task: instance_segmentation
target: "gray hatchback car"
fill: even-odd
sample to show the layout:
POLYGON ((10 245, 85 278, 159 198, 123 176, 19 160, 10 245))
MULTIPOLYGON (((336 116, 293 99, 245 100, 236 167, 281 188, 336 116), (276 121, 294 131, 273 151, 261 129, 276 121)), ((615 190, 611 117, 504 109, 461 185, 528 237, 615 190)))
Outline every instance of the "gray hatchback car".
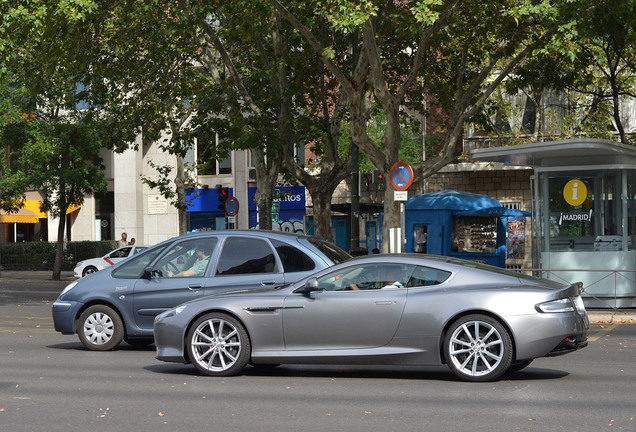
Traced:
POLYGON ((134 345, 149 344, 153 339, 153 323, 155 316, 177 305, 203 296, 241 288, 266 289, 295 282, 317 271, 349 259, 350 255, 333 244, 315 237, 272 231, 244 230, 229 230, 190 234, 170 239, 116 265, 68 285, 53 304, 52 313, 56 331, 66 334, 78 334, 80 340, 87 349, 98 351, 112 350, 123 340, 134 345))

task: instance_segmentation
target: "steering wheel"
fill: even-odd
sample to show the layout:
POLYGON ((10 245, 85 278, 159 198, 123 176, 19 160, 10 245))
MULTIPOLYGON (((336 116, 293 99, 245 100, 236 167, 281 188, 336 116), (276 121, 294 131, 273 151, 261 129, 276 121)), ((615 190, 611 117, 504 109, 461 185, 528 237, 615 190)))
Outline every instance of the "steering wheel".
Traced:
POLYGON ((180 271, 177 266, 173 262, 169 261, 170 262, 167 262, 165 266, 167 271, 169 271, 175 274, 180 272, 180 271))

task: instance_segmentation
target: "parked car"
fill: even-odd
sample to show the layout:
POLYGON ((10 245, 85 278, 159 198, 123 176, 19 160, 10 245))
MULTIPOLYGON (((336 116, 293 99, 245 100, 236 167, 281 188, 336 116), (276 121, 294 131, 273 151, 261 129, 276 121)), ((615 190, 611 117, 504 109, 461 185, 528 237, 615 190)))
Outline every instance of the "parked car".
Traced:
POLYGON ((141 252, 119 264, 69 284, 54 303, 52 310, 55 329, 64 334, 78 334, 80 340, 89 350, 109 350, 118 346, 122 339, 132 344, 144 344, 152 342, 154 316, 184 302, 214 293, 239 289, 265 289, 295 282, 317 271, 350 258, 348 254, 334 245, 319 238, 280 232, 249 230, 227 230, 191 234, 171 239, 141 252))
POLYGON ((581 284, 564 285, 553 281, 526 276, 483 264, 445 257, 403 254, 359 257, 318 272, 296 283, 262 292, 245 293, 240 291, 203 298, 180 305, 156 317, 154 325, 157 359, 168 362, 191 363, 202 373, 213 376, 227 376, 239 374, 247 364, 334 364, 447 365, 456 376, 468 381, 493 381, 505 373, 525 368, 537 357, 562 355, 586 346, 589 322, 580 294, 581 284))
POLYGON ((135 245, 126 246, 118 248, 101 257, 84 260, 77 263, 74 269, 74 277, 81 278, 113 265, 146 249, 149 246, 135 245))

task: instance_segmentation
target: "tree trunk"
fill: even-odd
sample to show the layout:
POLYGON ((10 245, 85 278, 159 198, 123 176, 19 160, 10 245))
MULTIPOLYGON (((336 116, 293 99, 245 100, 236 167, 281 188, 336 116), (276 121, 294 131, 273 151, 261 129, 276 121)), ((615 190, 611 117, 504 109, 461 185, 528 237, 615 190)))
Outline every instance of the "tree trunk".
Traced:
POLYGON ((185 184, 186 182, 183 158, 181 156, 177 156, 176 171, 176 177, 174 181, 176 189, 177 201, 180 204, 177 206, 178 214, 179 235, 183 235, 187 233, 187 207, 185 197, 185 184))
POLYGON ((272 210, 274 186, 271 182, 259 182, 257 190, 255 194, 255 200, 257 205, 258 219, 258 229, 263 230, 272 230, 272 210))
POLYGON ((321 237, 333 243, 334 241, 331 225, 331 199, 333 195, 333 191, 331 194, 323 191, 316 193, 311 193, 313 205, 314 235, 321 237))
POLYGON ((273 196, 278 177, 280 171, 281 159, 280 155, 266 156, 264 148, 254 148, 252 152, 256 170, 257 189, 255 194, 258 216, 258 228, 262 230, 272 230, 272 210, 273 196))
MULTIPOLYGON (((381 252, 386 253, 391 252, 390 247, 390 230, 394 228, 399 228, 401 225, 400 204, 394 200, 394 188, 389 184, 387 183, 384 194, 384 217, 382 227, 382 239, 381 252)), ((404 238, 404 233, 400 233, 400 239, 404 238)), ((402 251, 402 242, 399 250, 402 251)), ((384 178, 389 178, 388 175, 384 178)))

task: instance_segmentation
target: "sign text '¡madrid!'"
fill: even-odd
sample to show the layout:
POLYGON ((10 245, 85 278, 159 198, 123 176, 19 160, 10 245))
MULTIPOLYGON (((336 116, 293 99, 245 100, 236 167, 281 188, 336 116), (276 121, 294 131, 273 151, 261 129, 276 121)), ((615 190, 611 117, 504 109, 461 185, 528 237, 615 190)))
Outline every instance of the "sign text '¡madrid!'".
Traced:
POLYGON ((593 211, 591 210, 590 209, 589 213, 561 213, 560 216, 559 221, 559 225, 561 225, 563 221, 589 221, 591 220, 593 211))

